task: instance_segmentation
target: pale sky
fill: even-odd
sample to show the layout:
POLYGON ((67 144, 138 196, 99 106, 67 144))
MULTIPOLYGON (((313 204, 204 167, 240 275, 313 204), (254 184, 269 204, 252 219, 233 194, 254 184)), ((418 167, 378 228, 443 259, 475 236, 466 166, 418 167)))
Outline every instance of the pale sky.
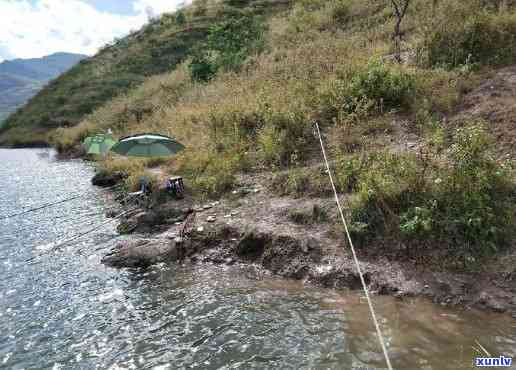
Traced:
POLYGON ((121 37, 127 34, 132 30, 137 30, 147 21, 149 17, 173 11, 188 1, 182 0, 0 0, 1 25, 0 30, 0 61, 4 59, 41 57, 56 52, 68 52, 92 55, 103 45, 117 37, 121 37))

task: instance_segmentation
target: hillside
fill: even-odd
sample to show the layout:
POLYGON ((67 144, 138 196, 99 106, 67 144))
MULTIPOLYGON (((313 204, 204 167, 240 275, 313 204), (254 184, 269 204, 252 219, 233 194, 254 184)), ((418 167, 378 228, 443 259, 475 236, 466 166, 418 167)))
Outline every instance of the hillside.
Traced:
MULTIPOLYGON (((59 150, 68 153, 78 150, 81 140, 89 134, 110 129, 121 136, 145 131, 173 135, 188 148, 173 160, 145 161, 109 158, 99 163, 100 173, 127 172, 126 188, 136 190, 140 176, 155 177, 147 168, 161 163, 161 172, 183 175, 192 196, 199 198, 229 196, 241 185, 242 174, 260 179, 261 186, 275 196, 306 199, 331 196, 312 124, 318 121, 327 144, 338 191, 346 198, 351 231, 358 245, 375 246, 362 253, 406 259, 436 269, 481 270, 481 261, 508 253, 514 261, 516 211, 514 162, 515 132, 514 98, 499 81, 516 56, 516 8, 509 2, 442 2, 412 1, 395 37, 396 13, 391 2, 364 2, 359 0, 312 1, 298 0, 286 11, 276 12, 266 19, 236 12, 212 25, 201 48, 173 71, 148 78, 141 85, 114 99, 85 117, 77 127, 57 131, 54 139, 59 150), (481 101, 483 113, 474 106, 481 101)), ((336 220, 327 220, 334 237, 343 231, 336 220)), ((515 265, 506 265, 502 269, 512 277, 515 265)), ((310 214, 299 218, 311 220, 310 214)))
POLYGON ((58 76, 86 57, 85 55, 65 53, 57 53, 40 58, 8 60, 0 63, 0 90, 2 93, 0 97, 0 127, 2 126, 4 118, 28 101, 33 96, 44 87, 47 82, 58 76))
MULTIPOLYGON (((120 95, 141 84, 147 77, 173 70, 175 66, 186 59, 191 51, 205 39, 209 26, 218 19, 222 19, 227 15, 223 6, 216 3, 208 6, 205 1, 194 1, 194 4, 178 14, 166 14, 144 26, 141 30, 135 32, 106 46, 96 55, 83 61, 48 85, 23 107, 9 117, 3 130, 0 134, 0 144, 21 145, 28 144, 32 141, 48 141, 48 133, 57 128, 74 126, 80 122, 84 117, 116 96, 120 95)), ((256 14, 273 12, 278 8, 282 8, 286 1, 233 1, 234 5, 256 14)))
MULTIPOLYGON (((190 209, 209 198, 221 199, 225 214, 233 208, 262 216, 248 223, 262 227, 259 233, 292 234, 294 222, 303 232, 310 224, 324 244, 328 239, 341 255, 343 240, 341 221, 316 207, 333 202, 313 123, 320 126, 339 193, 346 205, 345 213, 360 256, 373 264, 372 274, 394 261, 415 275, 445 271, 469 274, 462 285, 483 281, 508 306, 516 277, 516 176, 514 168, 516 137, 516 99, 514 63, 516 55, 516 4, 511 1, 441 1, 411 0, 404 17, 391 1, 336 0, 258 1, 196 1, 193 6, 177 13, 166 15, 79 65, 55 81, 8 120, 9 126, 1 138, 15 144, 24 134, 49 138, 63 155, 80 154, 84 137, 111 129, 118 137, 149 131, 174 136, 187 148, 172 159, 135 160, 113 156, 98 160, 98 178, 109 178, 115 171, 127 191, 138 190, 140 177, 146 176, 154 186, 154 209, 141 222, 173 222, 176 218, 161 215, 161 208, 177 211, 178 203, 160 192, 161 176, 181 175, 185 180, 190 209), (276 206, 279 217, 272 217, 268 207, 276 206), (290 209, 297 204, 311 204, 301 210, 290 209), (245 195, 266 192, 265 197, 245 195), (161 47, 164 53, 149 54, 161 47)), ((286 258, 300 254, 292 245, 275 252, 286 258)), ((482 287, 476 286, 475 302, 490 301, 495 308, 497 299, 483 299, 482 287)), ((295 276, 303 277, 303 268, 296 259, 295 276)), ((132 219, 126 230, 137 228, 139 222, 132 219)), ((402 285, 389 287, 387 293, 403 289, 402 285)), ((246 248, 261 245, 253 240, 246 248)), ((227 245, 213 240, 207 244, 227 245)))

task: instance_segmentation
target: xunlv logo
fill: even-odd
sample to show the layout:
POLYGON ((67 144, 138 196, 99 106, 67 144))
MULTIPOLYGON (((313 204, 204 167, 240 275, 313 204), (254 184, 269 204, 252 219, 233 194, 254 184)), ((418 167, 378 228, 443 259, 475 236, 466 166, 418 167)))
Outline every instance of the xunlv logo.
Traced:
POLYGON ((512 364, 512 358, 501 356, 499 357, 487 357, 483 358, 477 357, 476 359, 475 366, 478 367, 510 367, 512 364))

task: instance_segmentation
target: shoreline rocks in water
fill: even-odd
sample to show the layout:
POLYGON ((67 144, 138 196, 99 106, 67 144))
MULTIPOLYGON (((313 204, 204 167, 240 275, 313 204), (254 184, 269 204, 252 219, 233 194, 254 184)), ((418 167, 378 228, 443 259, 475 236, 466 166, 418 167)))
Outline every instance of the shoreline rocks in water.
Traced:
POLYGON ((170 262, 177 261, 179 257, 177 243, 172 240, 167 241, 163 240, 153 241, 151 240, 140 239, 118 244, 113 250, 102 259, 102 263, 112 267, 123 268, 121 267, 134 268, 138 267, 142 268, 163 262, 170 262))
MULTIPOLYGON (((183 241, 178 236, 183 225, 176 222, 163 229, 163 225, 152 235, 152 239, 138 239, 118 245, 112 252, 103 259, 103 263, 116 267, 146 267, 160 262, 210 263, 231 265, 235 263, 248 264, 282 277, 299 280, 322 287, 341 289, 361 289, 360 279, 347 247, 340 238, 331 237, 329 224, 296 224, 290 216, 293 209, 300 212, 316 204, 323 209, 333 207, 332 199, 306 199, 272 198, 264 193, 251 195, 257 199, 248 199, 236 209, 227 202, 222 202, 206 210, 199 210, 199 215, 189 238, 183 241), (222 214, 234 214, 231 218, 217 217, 214 221, 205 217, 213 213, 222 214)), ((361 255, 361 264, 366 282, 370 290, 380 295, 392 295, 398 298, 418 296, 424 296, 438 304, 478 308, 499 312, 508 312, 516 317, 516 294, 515 274, 437 272, 407 261, 397 260, 383 256, 371 258, 361 255)), ((186 201, 168 203, 164 210, 152 212, 146 215, 139 215, 139 224, 135 229, 149 231, 157 225, 165 222, 170 214, 186 216, 192 209, 184 208, 186 201)))

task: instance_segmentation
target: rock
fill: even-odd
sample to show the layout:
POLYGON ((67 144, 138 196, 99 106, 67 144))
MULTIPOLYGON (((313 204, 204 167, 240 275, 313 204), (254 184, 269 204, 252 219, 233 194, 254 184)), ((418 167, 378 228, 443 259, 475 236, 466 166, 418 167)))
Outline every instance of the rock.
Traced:
POLYGON ((227 214, 227 215, 222 216, 225 218, 230 218, 233 216, 231 214, 227 214))
POLYGON ((204 227, 200 226, 202 227, 198 227, 197 230, 196 228, 197 232, 202 233, 204 231, 204 227))
POLYGON ((216 217, 214 216, 208 216, 206 220, 206 221, 211 223, 216 221, 216 217))
POLYGON ((486 292, 482 292, 479 296, 478 302, 482 304, 486 304, 489 301, 490 297, 486 292))
POLYGON ((175 232, 171 232, 169 233, 165 233, 160 235, 160 236, 165 238, 171 240, 175 239, 177 237, 177 233, 175 232))
POLYGON ((121 210, 118 210, 114 209, 112 210, 108 210, 105 215, 107 219, 108 218, 113 218, 120 214, 121 212, 121 210))
POLYGON ((91 181, 93 185, 103 187, 109 187, 113 186, 117 184, 129 176, 124 171, 117 171, 111 174, 107 173, 101 171, 95 174, 91 181))
POLYGON ((228 265, 232 265, 236 263, 236 262, 233 258, 229 257, 225 259, 224 262, 224 263, 228 265))
POLYGON ((108 254, 102 258, 102 263, 112 267, 116 267, 120 268, 125 267, 145 267, 162 262, 173 261, 177 261, 179 257, 177 243, 166 240, 151 241, 147 240, 138 240, 136 241, 126 242, 119 244, 108 254))
POLYGON ((213 206, 211 205, 205 205, 202 207, 205 211, 206 210, 213 208, 213 206))
POLYGON ((120 224, 117 227, 117 232, 122 235, 129 234, 133 233, 138 227, 145 212, 140 212, 131 216, 126 219, 121 220, 120 224))

